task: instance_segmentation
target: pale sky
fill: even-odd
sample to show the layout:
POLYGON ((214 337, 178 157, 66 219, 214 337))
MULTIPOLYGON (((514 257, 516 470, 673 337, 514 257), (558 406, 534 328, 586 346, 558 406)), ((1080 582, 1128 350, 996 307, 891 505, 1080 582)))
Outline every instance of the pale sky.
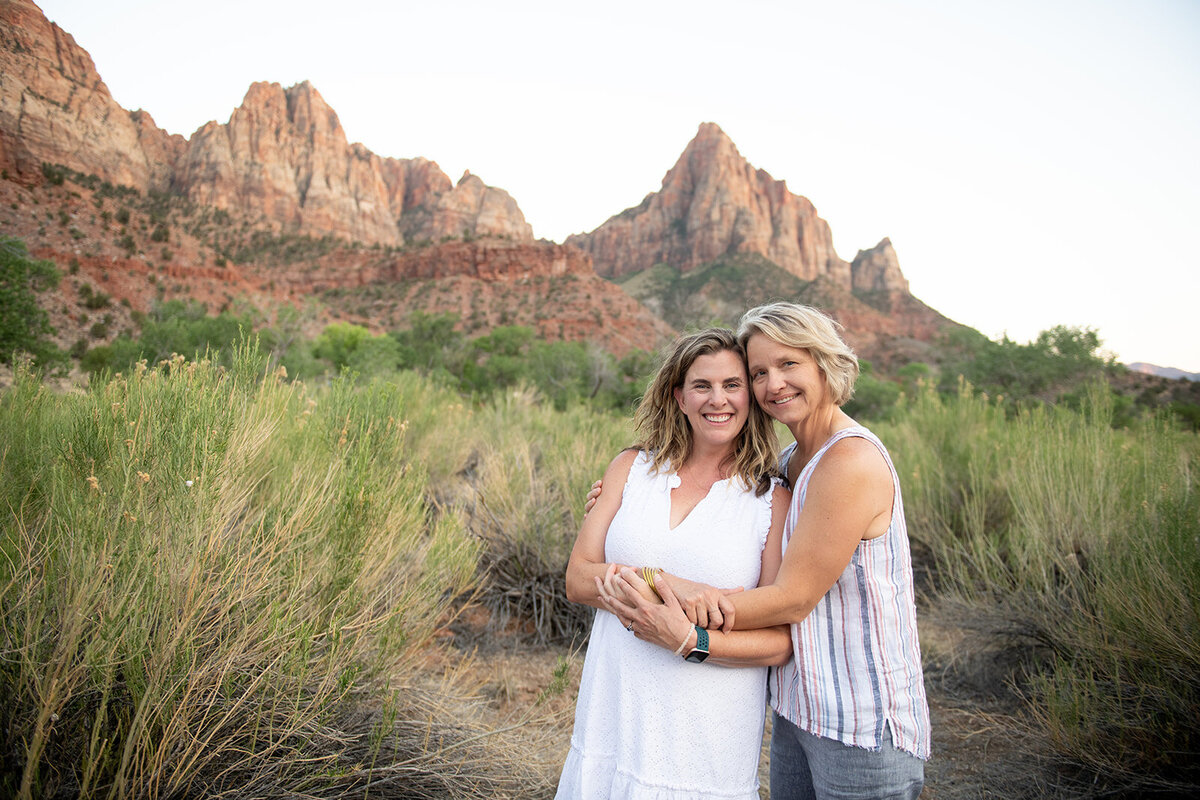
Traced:
POLYGON ((311 82, 337 113, 348 136, 381 156, 434 159, 454 181, 466 169, 514 196, 537 236, 561 241, 570 233, 587 231, 656 190, 702 121, 719 123, 749 161, 810 200, 832 229, 838 254, 846 259, 890 236, 913 294, 947 316, 995 338, 1003 334, 1023 343, 1056 324, 1094 327, 1117 358, 1200 371, 1200 340, 1193 323, 1200 300, 1200 156, 1200 3, 1195 0, 970 0, 665 2, 614 0, 586 5, 562 0, 341 2, 224 0, 190 3, 155 0, 42 0, 39 7, 89 52, 117 103, 149 112, 161 128, 187 136, 208 120, 226 121, 253 81, 311 82))

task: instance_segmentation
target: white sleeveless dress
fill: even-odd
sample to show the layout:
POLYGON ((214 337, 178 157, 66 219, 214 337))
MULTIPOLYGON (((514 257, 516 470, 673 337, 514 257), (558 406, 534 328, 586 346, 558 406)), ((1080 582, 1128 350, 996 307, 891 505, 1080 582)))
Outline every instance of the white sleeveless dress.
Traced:
MULTIPOLYGON (((609 611, 597 610, 581 679, 571 745, 558 786, 557 798, 633 798, 637 800, 697 800, 704 798, 758 799, 757 773, 766 704, 766 668, 729 668, 710 663, 692 664, 662 648, 635 638, 609 611)), ((758 584, 762 552, 770 526, 772 491, 758 498, 736 479, 719 482, 675 529, 670 529, 670 490, 679 484, 679 478, 665 470, 650 475, 648 455, 638 454, 622 493, 622 504, 608 531, 604 553, 607 561, 636 566, 648 565, 715 586, 752 588, 758 584)))

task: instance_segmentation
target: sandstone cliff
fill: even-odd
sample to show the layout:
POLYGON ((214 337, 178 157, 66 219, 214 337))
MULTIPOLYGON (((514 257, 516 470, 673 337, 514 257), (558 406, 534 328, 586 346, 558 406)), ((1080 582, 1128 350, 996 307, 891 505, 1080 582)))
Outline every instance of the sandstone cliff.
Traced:
POLYGON ((566 241, 592 254, 598 273, 613 278, 637 272, 661 262, 685 271, 722 257, 737 254, 759 254, 805 281, 824 274, 849 284, 851 267, 834 252, 830 228, 807 199, 789 192, 785 183, 749 165, 726 134, 714 123, 704 123, 664 179, 660 191, 647 196, 640 205, 618 214, 590 233, 570 237, 566 241))
POLYGON ((277 83, 254 83, 225 126, 212 121, 193 133, 177 173, 176 189, 195 203, 223 208, 260 210, 265 220, 279 229, 315 236, 330 235, 369 243, 400 244, 400 238, 392 213, 379 159, 360 145, 350 145, 336 115, 307 81, 285 90, 277 83))
POLYGON ((112 183, 130 186, 141 191, 168 188, 171 158, 177 153, 179 143, 154 126, 148 115, 132 115, 113 100, 87 52, 77 45, 72 36, 48 20, 31 0, 0 0, 0 167, 26 183, 40 180, 42 162, 57 164, 85 173, 92 173, 112 183))
POLYGON ((907 291, 907 285, 888 239, 860 254, 851 265, 836 254, 829 225, 818 216, 812 202, 787 190, 786 183, 747 163, 728 136, 714 123, 704 123, 662 182, 661 190, 646 197, 639 205, 613 217, 592 232, 569 237, 566 242, 591 253, 600 274, 615 279, 664 263, 685 272, 720 259, 741 255, 759 255, 806 282, 823 276, 849 289, 907 291))
POLYGON ((406 240, 436 240, 446 237, 497 237, 521 241, 533 241, 532 227, 528 224, 513 198, 505 190, 487 186, 478 177, 466 172, 452 190, 439 193, 427 192, 424 200, 407 209, 400 221, 400 229, 406 240))
POLYGON ((349 143, 336 114, 307 81, 286 89, 268 82, 254 83, 227 123, 209 122, 187 139, 161 131, 147 112, 127 112, 113 100, 89 56, 70 35, 48 20, 31 0, 0 0, 0 167, 25 184, 41 182, 42 163, 58 165, 143 192, 150 190, 180 194, 195 203, 232 211, 282 233, 319 237, 332 236, 366 244, 401 245, 407 240, 440 240, 447 237, 495 236, 531 242, 532 230, 512 197, 471 175, 456 185, 430 160, 381 158, 362 145, 349 143))
POLYGON ((456 187, 434 162, 424 159, 382 159, 359 143, 350 144, 335 112, 307 81, 284 90, 278 83, 254 83, 226 125, 210 122, 193 134, 177 171, 175 188, 195 203, 262 214, 263 221, 279 230, 317 237, 330 235, 365 244, 403 245, 405 241, 440 240, 446 237, 502 236, 520 241, 532 241, 532 231, 514 200, 505 191, 485 185, 478 177, 465 177, 456 187))
POLYGON ((874 247, 867 250, 860 250, 851 264, 851 288, 856 292, 898 291, 908 292, 908 283, 901 271, 898 258, 889 238, 884 238, 874 247))
POLYGON ((342 251, 320 259, 315 269, 302 267, 271 273, 276 285, 297 298, 317 295, 338 318, 353 321, 375 330, 389 330, 406 327, 413 311, 456 314, 464 331, 474 336, 502 325, 525 325, 547 340, 588 341, 620 357, 634 349, 657 349, 674 335, 673 329, 618 287, 596 275, 587 256, 574 247, 544 243, 487 239, 471 242, 453 241, 396 254, 342 251))
MULTIPOLYGON (((467 172, 455 185, 433 160, 383 158, 348 139, 336 115, 313 86, 254 83, 227 123, 209 122, 187 139, 161 131, 147 112, 126 112, 113 101, 87 53, 28 0, 0 0, 0 164, 9 180, 0 179, 0 228, 27 241, 33 251, 79 273, 69 282, 89 282, 129 305, 112 308, 113 326, 126 324, 127 309, 143 310, 153 301, 178 296, 201 298, 214 309, 245 298, 258 305, 318 298, 331 318, 353 318, 380 330, 403 323, 414 310, 453 311, 473 333, 502 324, 528 324, 548 338, 591 339, 615 351, 658 345, 676 328, 717 318, 731 323, 750 305, 783 297, 813 302, 840 316, 869 351, 889 337, 909 349, 948 322, 911 296, 890 240, 858 253, 852 265, 836 255, 829 228, 810 202, 744 159, 717 125, 704 123, 656 192, 588 234, 571 237, 565 246, 536 241, 514 198, 467 172), (62 164, 80 175, 56 173, 43 185, 42 163, 62 164), (140 192, 115 193, 90 176, 140 192), (626 291, 596 275, 625 279, 626 291)), ((90 323, 73 295, 56 306, 79 329, 90 323)))

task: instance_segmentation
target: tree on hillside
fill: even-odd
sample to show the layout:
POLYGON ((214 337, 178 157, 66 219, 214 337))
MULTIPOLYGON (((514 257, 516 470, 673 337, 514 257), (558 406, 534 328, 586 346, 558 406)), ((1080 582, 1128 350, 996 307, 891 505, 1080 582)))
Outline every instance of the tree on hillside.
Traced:
POLYGON ((0 363, 10 363, 15 353, 22 352, 32 354, 38 364, 61 360, 63 354, 48 338, 55 333, 46 311, 38 305, 36 295, 57 286, 61 275, 52 261, 32 259, 22 241, 0 235, 0 363))
POLYGON ((1095 329, 1060 325, 1041 332, 1034 341, 1024 344, 1018 343, 1005 336, 997 341, 991 341, 976 331, 968 329, 956 331, 947 343, 951 351, 958 354, 958 358, 943 369, 943 390, 953 390, 954 383, 960 375, 980 390, 1016 401, 1031 399, 1054 403, 1063 395, 1077 391, 1081 384, 1103 378, 1113 361, 1100 353, 1102 342, 1095 329))
POLYGON ((434 314, 419 311, 413 313, 409 321, 411 328, 391 331, 389 335, 398 343, 400 355, 399 363, 402 368, 414 369, 425 374, 437 374, 457 383, 468 355, 465 335, 456 328, 458 316, 450 313, 434 314))
MULTIPOLYGON (((81 360, 81 367, 95 374, 105 369, 123 370, 143 359, 150 363, 155 363, 177 353, 190 359, 218 352, 221 363, 228 363, 232 356, 232 346, 244 338, 253 335, 255 320, 249 312, 239 316, 226 311, 210 317, 203 304, 193 300, 184 301, 176 299, 157 304, 147 313, 134 312, 133 317, 141 330, 137 338, 125 331, 109 345, 101 345, 86 351, 81 360)), ((275 345, 268 330, 260 334, 264 349, 270 349, 275 345)))

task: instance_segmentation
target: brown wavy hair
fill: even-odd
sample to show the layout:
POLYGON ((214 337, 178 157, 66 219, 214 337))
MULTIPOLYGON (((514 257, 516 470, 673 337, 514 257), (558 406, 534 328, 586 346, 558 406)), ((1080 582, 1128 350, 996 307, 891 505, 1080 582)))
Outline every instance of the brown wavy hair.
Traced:
MULTIPOLYGON (((649 453, 652 460, 652 470, 656 472, 670 464, 677 470, 692 455, 693 433, 689 422, 675 400, 674 390, 683 387, 688 370, 699 357, 729 351, 737 355, 745 370, 745 354, 733 331, 723 328, 710 328, 698 332, 681 336, 671 345, 664 360, 642 398, 634 418, 638 442, 634 446, 649 453)), ((740 478, 746 489, 753 488, 757 497, 770 490, 772 476, 776 474, 778 444, 773 422, 758 405, 751 392, 749 399, 747 420, 735 441, 733 452, 727 461, 732 474, 740 478)))

